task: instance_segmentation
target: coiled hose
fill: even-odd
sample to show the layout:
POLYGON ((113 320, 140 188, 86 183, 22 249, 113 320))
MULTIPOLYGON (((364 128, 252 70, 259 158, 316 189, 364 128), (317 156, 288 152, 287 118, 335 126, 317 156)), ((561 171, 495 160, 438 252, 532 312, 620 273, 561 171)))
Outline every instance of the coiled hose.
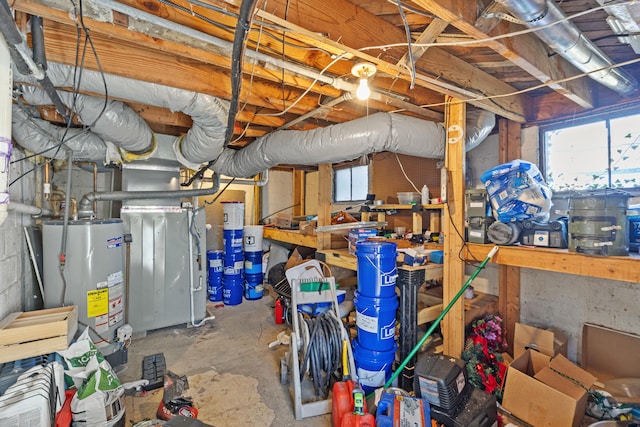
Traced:
POLYGON ((306 370, 304 367, 308 366, 310 375, 313 381, 315 395, 323 398, 327 398, 330 390, 336 379, 339 379, 341 363, 342 339, 342 330, 343 326, 341 321, 331 310, 319 314, 313 318, 305 318, 304 320, 310 332, 308 345, 301 364, 301 380, 306 370))

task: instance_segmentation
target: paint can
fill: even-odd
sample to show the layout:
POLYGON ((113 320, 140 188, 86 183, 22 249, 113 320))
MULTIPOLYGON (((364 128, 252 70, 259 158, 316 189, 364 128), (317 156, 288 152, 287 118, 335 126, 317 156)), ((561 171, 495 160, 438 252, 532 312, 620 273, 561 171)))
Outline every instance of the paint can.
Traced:
POLYGON ((223 232, 223 244, 225 256, 228 254, 242 254, 243 250, 243 233, 242 229, 238 230, 228 230, 224 229, 223 232))
POLYGON ((223 287, 223 303, 226 305, 238 305, 242 303, 244 286, 243 285, 243 281, 242 274, 234 275, 230 275, 224 274, 222 279, 223 287))
POLYGON ((366 349, 361 346, 357 338, 352 341, 353 353, 358 381, 365 394, 369 394, 384 385, 390 378, 392 374, 392 368, 397 348, 395 344, 390 350, 384 351, 375 351, 366 349))
POLYGON ((244 224, 244 203, 237 201, 229 201, 225 202, 222 202, 223 208, 223 230, 238 230, 242 231, 244 224))
POLYGON ((255 252, 244 252, 244 266, 245 274, 262 274, 263 254, 262 250, 255 252))
POLYGON ((254 300, 261 299, 263 295, 263 273, 257 274, 245 274, 244 289, 244 293, 245 299, 250 300, 254 300))
POLYGON ((222 301, 222 287, 223 265, 223 250, 209 250, 207 253, 208 277, 207 279, 208 297, 209 301, 222 301))
POLYGON ((363 296, 357 290, 354 295, 354 304, 356 308, 356 319, 357 333, 359 344, 365 349, 377 351, 387 351, 392 349, 395 344, 396 313, 399 303, 396 295, 389 298, 371 298, 363 296))
POLYGON ((262 246, 263 242, 263 226, 259 225, 251 225, 247 226, 244 226, 244 252, 261 252, 262 254, 263 248, 262 246))
POLYGON ((356 248, 357 264, 358 291, 362 296, 372 298, 384 298, 396 296, 396 291, 395 287, 397 275, 396 265, 397 247, 397 243, 389 242, 362 241, 358 243, 356 248))

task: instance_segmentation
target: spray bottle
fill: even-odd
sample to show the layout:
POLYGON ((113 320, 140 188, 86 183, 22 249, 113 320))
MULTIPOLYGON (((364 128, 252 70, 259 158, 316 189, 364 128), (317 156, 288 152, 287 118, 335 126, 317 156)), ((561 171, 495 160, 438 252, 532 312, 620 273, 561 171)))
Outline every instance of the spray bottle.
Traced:
POLYGON ((424 205, 429 204, 429 190, 427 185, 426 184, 422 186, 421 193, 421 204, 424 205))

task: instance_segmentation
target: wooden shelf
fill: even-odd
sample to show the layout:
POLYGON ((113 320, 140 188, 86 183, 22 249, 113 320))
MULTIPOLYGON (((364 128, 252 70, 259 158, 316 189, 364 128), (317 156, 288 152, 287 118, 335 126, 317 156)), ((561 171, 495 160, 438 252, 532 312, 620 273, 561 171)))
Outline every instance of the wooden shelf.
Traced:
MULTIPOLYGON (((615 256, 593 256, 570 252, 565 249, 555 249, 515 246, 500 246, 498 252, 490 261, 497 264, 548 271, 602 278, 627 282, 640 283, 640 256, 634 254, 625 257, 615 256)), ((488 245, 468 243, 465 249, 465 256, 467 260, 483 260, 494 245, 488 245)))
POLYGON ((389 210, 393 209, 398 210, 409 210, 413 208, 413 206, 420 206, 427 210, 438 210, 443 208, 445 204, 430 204, 422 205, 400 204, 384 204, 380 205, 373 205, 369 207, 373 210, 389 210))
MULTIPOLYGON (((352 270, 357 272, 357 257, 349 253, 347 249, 330 249, 326 250, 320 250, 315 253, 325 256, 323 261, 328 264, 352 270)), ((411 267, 412 266, 399 265, 398 268, 403 268, 409 270, 425 269, 425 280, 432 280, 441 279, 443 275, 443 265, 439 264, 426 264, 428 265, 411 267)))
POLYGON ((263 238, 275 240, 295 245, 310 247, 314 248, 317 247, 317 236, 302 235, 298 230, 284 230, 275 228, 265 227, 263 238))

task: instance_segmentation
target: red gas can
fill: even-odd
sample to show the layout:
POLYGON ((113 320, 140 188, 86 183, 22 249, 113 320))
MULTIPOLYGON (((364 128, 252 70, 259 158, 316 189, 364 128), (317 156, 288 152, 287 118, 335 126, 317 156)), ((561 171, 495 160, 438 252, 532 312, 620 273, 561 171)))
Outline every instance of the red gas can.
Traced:
POLYGON ((343 416, 341 427, 376 427, 375 418, 372 414, 367 413, 361 414, 348 413, 343 416))
MULTIPOLYGON (((332 397, 332 423, 334 427, 341 427, 343 422, 343 418, 349 414, 353 415, 354 407, 353 390, 357 388, 353 381, 348 380, 346 381, 338 382, 334 383, 332 397)), ((372 415, 367 413, 366 402, 363 398, 363 409, 364 415, 372 415)), ((361 424, 352 424, 356 426, 361 424)), ((374 423, 371 425, 375 425, 375 421, 374 423)))

